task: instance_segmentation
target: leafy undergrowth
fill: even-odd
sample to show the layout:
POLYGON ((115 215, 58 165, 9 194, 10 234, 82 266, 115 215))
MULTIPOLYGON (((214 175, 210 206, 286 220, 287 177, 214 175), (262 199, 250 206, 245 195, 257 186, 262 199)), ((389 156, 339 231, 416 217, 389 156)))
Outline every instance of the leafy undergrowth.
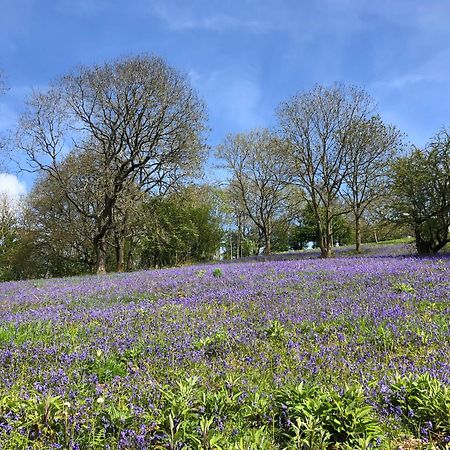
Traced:
POLYGON ((282 261, 204 266, 118 275, 0 284, 0 449, 118 449, 405 449, 450 448, 450 327, 450 259, 377 256, 326 260, 282 261))

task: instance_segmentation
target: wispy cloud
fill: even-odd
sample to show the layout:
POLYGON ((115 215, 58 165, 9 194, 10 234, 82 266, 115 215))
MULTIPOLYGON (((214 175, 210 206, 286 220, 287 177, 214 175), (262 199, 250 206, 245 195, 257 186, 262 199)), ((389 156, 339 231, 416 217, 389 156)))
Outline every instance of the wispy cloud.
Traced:
POLYGON ((203 2, 154 1, 149 5, 145 3, 141 5, 154 17, 161 21, 172 30, 177 31, 195 30, 216 31, 224 31, 242 29, 252 32, 265 32, 277 28, 277 25, 269 18, 257 13, 258 9, 256 8, 249 12, 243 3, 237 13, 235 7, 230 10, 226 8, 226 3, 210 2, 207 3, 203 2))
POLYGON ((406 89, 421 83, 433 83, 435 84, 450 83, 450 49, 438 53, 429 59, 423 61, 423 63, 412 71, 406 71, 397 76, 391 78, 378 80, 372 83, 370 87, 376 89, 381 89, 385 88, 392 89, 406 89))
POLYGON ((440 82, 445 81, 445 78, 437 75, 436 76, 430 75, 430 76, 417 73, 415 74, 407 74, 396 77, 383 81, 378 81, 371 84, 369 88, 374 89, 386 88, 395 89, 403 89, 410 88, 414 85, 421 83, 436 82, 440 82))

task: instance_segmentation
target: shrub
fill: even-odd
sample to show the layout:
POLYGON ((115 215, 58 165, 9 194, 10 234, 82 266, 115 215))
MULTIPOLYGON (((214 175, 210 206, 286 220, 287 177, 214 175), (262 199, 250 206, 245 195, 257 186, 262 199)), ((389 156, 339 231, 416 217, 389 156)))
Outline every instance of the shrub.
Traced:
POLYGON ((276 397, 278 409, 278 420, 283 431, 281 440, 295 444, 296 448, 323 449, 340 443, 344 443, 352 448, 366 448, 374 440, 381 437, 381 430, 374 416, 373 408, 365 403, 363 392, 361 386, 348 387, 341 393, 316 386, 307 386, 302 383, 293 388, 286 388, 279 391, 276 397))
POLYGON ((450 391, 445 385, 427 373, 418 376, 410 375, 396 378, 390 385, 391 392, 388 398, 391 407, 395 408, 398 412, 401 420, 415 436, 429 439, 430 438, 436 441, 447 441, 450 437, 450 391))

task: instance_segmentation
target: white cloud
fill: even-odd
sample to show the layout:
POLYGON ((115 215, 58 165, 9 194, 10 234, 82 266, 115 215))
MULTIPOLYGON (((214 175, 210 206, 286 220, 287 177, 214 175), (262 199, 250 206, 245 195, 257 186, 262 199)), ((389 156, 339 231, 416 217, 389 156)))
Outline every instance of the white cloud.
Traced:
POLYGON ((26 194, 26 188, 25 184, 18 179, 16 175, 5 173, 0 173, 0 196, 7 196, 11 201, 16 202, 20 200, 20 198, 26 194))
POLYGON ((408 89, 420 83, 431 83, 435 84, 442 83, 450 83, 450 74, 450 50, 445 50, 445 51, 438 53, 433 57, 425 61, 412 72, 406 72, 395 77, 383 80, 373 82, 370 87, 376 90, 385 88, 390 89, 408 89))
POLYGON ((263 32, 278 28, 277 24, 271 20, 267 20, 267 18, 248 13, 242 14, 242 7, 241 14, 236 14, 234 10, 227 11, 223 4, 212 5, 199 2, 168 2, 154 1, 148 7, 148 4, 142 4, 148 12, 163 22, 171 29, 175 31, 196 30, 219 31, 242 29, 246 29, 253 32, 263 32))

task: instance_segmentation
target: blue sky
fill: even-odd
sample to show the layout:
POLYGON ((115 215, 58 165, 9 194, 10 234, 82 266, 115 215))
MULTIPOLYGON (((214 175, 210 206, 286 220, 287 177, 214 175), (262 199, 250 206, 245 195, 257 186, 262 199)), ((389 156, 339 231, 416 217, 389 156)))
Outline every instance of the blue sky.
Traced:
MULTIPOLYGON (((0 101, 0 130, 12 128, 31 88, 44 88, 51 80, 81 64, 100 63, 114 57, 146 52, 163 56, 169 64, 186 72, 207 105, 210 119, 209 145, 214 146, 221 142, 227 133, 245 131, 255 127, 276 125, 275 110, 278 104, 298 91, 309 89, 316 83, 330 84, 335 81, 356 84, 365 88, 374 98, 384 120, 397 125, 417 145, 422 145, 443 125, 450 125, 450 0, 309 0, 208 0, 183 1, 173 0, 0 0, 0 68, 5 72, 10 90, 0 101)), ((30 188, 31 178, 19 173, 19 177, 30 188)))

